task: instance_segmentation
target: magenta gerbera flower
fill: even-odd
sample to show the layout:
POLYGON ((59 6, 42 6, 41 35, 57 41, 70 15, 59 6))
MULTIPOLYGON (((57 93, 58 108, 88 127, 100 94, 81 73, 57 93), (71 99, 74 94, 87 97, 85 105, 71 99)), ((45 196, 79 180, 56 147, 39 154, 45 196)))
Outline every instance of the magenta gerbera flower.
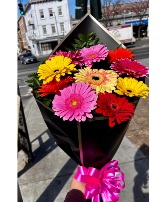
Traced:
POLYGON ((147 77, 148 72, 148 68, 136 60, 133 60, 133 61, 129 59, 124 59, 120 60, 112 64, 110 67, 112 69, 119 73, 121 75, 125 74, 125 75, 137 78, 142 77, 147 77))
POLYGON ((106 56, 107 58, 108 52, 109 50, 103 45, 99 44, 99 45, 92 46, 89 48, 85 48, 81 49, 81 51, 80 52, 83 59, 83 61, 85 65, 85 66, 90 67, 92 67, 93 63, 94 62, 98 62, 102 60, 105 60, 106 56))
POLYGON ((78 65, 81 66, 83 65, 83 58, 81 57, 81 53, 77 50, 73 52, 68 51, 70 52, 66 52, 59 50, 61 51, 57 51, 55 55, 50 55, 49 58, 50 59, 56 55, 57 56, 62 56, 70 58, 72 60, 72 64, 78 65))
POLYGON ((74 83, 70 86, 66 87, 58 92, 55 96, 52 102, 52 109, 54 110, 55 114, 56 115, 63 119, 64 121, 67 120, 71 121, 75 119, 79 122, 84 121, 85 121, 87 117, 89 118, 93 118, 93 116, 90 112, 95 109, 98 96, 91 86, 82 82, 77 82, 79 83, 74 83))

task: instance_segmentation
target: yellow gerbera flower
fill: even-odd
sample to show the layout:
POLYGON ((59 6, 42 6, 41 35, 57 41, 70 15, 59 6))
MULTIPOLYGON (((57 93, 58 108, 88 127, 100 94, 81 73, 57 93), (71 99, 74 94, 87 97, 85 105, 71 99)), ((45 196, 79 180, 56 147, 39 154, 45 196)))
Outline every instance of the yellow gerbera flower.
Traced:
POLYGON ((87 83, 93 87, 96 91, 98 93, 110 92, 111 94, 112 90, 116 90, 115 89, 116 84, 117 86, 117 81, 118 75, 115 71, 111 70, 97 69, 92 69, 88 67, 87 67, 83 69, 78 70, 80 71, 79 72, 74 74, 75 82, 83 82, 87 83))
POLYGON ((118 79, 118 83, 116 87, 118 89, 113 92, 115 92, 120 95, 125 95, 131 97, 135 96, 137 97, 146 98, 148 95, 148 91, 149 89, 147 85, 142 82, 144 81, 139 81, 136 79, 131 77, 127 77, 123 78, 119 77, 118 79))
POLYGON ((60 77, 65 75, 66 74, 71 74, 71 72, 76 70, 75 65, 76 64, 71 64, 72 60, 70 58, 62 56, 54 56, 56 57, 52 57, 50 60, 46 60, 45 64, 41 64, 38 68, 38 71, 37 71, 39 78, 39 80, 43 80, 43 84, 49 83, 51 81, 55 78, 55 80, 59 82, 60 81, 60 77))

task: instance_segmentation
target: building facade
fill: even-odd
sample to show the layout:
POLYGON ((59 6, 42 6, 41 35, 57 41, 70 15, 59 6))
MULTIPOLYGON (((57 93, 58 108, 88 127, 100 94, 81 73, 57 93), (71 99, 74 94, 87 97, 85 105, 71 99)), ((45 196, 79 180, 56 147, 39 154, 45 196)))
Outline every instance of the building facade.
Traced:
POLYGON ((28 42, 26 37, 27 27, 26 29, 26 24, 24 16, 20 16, 19 20, 18 21, 18 50, 19 48, 18 52, 24 49, 28 49, 28 42))
POLYGON ((57 1, 59 0, 32 0, 26 5, 25 10, 25 19, 27 30, 26 35, 28 43, 29 48, 30 48, 32 53, 37 56, 41 55, 50 54, 55 47, 60 41, 71 29, 70 16, 69 11, 68 4, 67 0, 57 1))
MULTIPOLYGON (((138 32, 140 28, 140 36, 142 37, 146 37, 148 36, 147 29, 148 31, 149 12, 149 4, 148 0, 144 0, 146 1, 139 1, 127 3, 116 3, 112 5, 110 1, 110 3, 103 3, 102 6, 102 18, 100 21, 105 27, 112 26, 114 26, 126 24, 132 24, 133 26, 134 37, 138 38, 138 32)), ((108 2, 106 1, 101 1, 104 2, 108 2)))

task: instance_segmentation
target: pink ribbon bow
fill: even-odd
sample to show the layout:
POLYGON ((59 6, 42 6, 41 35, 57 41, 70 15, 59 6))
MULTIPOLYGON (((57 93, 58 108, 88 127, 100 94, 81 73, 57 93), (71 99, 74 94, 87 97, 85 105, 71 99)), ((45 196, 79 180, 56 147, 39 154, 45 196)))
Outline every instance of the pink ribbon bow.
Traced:
POLYGON ((77 172, 74 177, 77 181, 86 183, 85 190, 85 198, 88 199, 92 198, 91 199, 92 202, 100 202, 100 194, 104 202, 117 202, 119 199, 119 194, 122 189, 124 189, 125 185, 124 178, 124 173, 122 172, 121 171, 117 160, 113 160, 105 165, 101 170, 91 167, 87 168, 83 166, 78 166, 78 168, 77 172))

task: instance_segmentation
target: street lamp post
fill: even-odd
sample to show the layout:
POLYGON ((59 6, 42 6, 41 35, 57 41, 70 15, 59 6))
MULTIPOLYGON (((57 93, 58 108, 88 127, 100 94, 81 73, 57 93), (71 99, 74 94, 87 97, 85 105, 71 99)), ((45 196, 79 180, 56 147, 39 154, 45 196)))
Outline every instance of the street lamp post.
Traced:
POLYGON ((123 11, 124 17, 124 25, 125 23, 125 16, 126 10, 123 11))
POLYGON ((56 17, 55 12, 53 12, 55 21, 56 28, 57 30, 58 42, 59 44, 60 39, 58 27, 57 21, 56 17))

